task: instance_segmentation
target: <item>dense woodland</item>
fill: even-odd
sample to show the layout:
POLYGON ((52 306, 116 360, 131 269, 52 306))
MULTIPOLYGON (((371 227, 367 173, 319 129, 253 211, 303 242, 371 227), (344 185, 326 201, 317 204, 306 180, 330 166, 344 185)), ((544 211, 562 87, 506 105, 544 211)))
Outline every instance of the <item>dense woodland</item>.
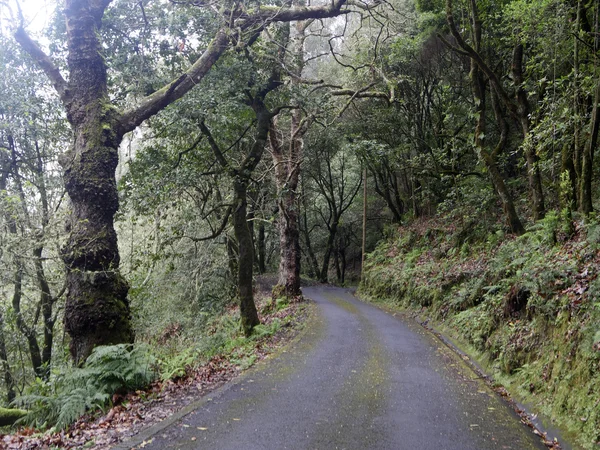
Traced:
MULTIPOLYGON (((239 327, 248 338, 260 324, 252 282, 258 274, 278 273, 273 300, 300 297, 300 275, 323 282, 358 284, 363 254, 384 243, 369 259, 369 273, 399 257, 405 264, 417 242, 439 250, 435 264, 460 264, 453 258, 495 254, 504 242, 523 249, 521 238, 543 230, 543 245, 556 248, 578 242, 589 261, 595 260, 596 243, 581 238, 597 224, 598 193, 596 153, 600 123, 600 4, 592 0, 342 0, 326 2, 65 0, 45 30, 32 29, 19 5, 0 3, 0 401, 38 412, 29 423, 66 426, 77 416, 71 411, 60 416, 60 389, 80 366, 95 374, 111 357, 159 358, 165 373, 173 373, 173 359, 214 328, 213 324, 232 303, 239 306, 239 327), (366 212, 366 240, 362 239, 363 207, 366 212)), ((462 311, 483 301, 482 295, 457 308, 448 297, 435 297, 418 305, 462 311)), ((111 401, 109 393, 98 397, 82 388, 78 413, 111 401)), ((498 320, 507 322, 526 305, 516 293, 498 320)), ((388 286, 373 286, 374 274, 365 285, 366 292, 403 297, 388 286)), ((526 364, 526 357, 503 369, 507 374, 526 364)), ((503 276, 500 271, 478 288, 493 286, 503 276)), ((145 365, 133 384, 152 378, 145 365)), ((597 331, 588 314, 586 325, 594 337, 597 331)), ((526 288, 522 283, 509 283, 506 290, 526 288)), ((389 277, 389 285, 403 278, 398 274, 389 277)), ((420 276, 411 269, 406 283, 420 276)), ((439 291, 457 293, 447 284, 439 291)))

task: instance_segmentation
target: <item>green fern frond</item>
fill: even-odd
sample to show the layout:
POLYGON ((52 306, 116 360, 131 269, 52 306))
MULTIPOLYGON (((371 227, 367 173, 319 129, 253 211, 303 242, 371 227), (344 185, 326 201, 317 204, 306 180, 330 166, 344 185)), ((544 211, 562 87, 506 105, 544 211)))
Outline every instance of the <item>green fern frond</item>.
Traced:
POLYGON ((129 344, 96 347, 82 368, 76 368, 65 374, 54 378, 48 383, 37 386, 39 393, 20 397, 14 403, 25 408, 30 412, 20 422, 27 425, 37 427, 54 426, 64 429, 88 411, 105 408, 115 392, 136 390, 144 387, 156 378, 156 360, 147 346, 136 346, 129 344))

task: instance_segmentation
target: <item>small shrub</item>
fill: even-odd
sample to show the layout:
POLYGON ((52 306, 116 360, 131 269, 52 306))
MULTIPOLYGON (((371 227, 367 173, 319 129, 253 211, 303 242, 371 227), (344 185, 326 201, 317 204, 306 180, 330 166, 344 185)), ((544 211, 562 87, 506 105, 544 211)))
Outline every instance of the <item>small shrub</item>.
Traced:
POLYGON ((113 394, 138 389, 147 386, 156 377, 155 360, 146 346, 140 345, 121 344, 117 345, 96 347, 82 368, 75 368, 63 374, 53 376, 48 383, 40 382, 33 386, 31 394, 16 398, 15 404, 23 407, 30 412, 18 422, 38 428, 55 427, 63 429, 75 421, 86 412, 103 408, 109 405, 113 394))
POLYGON ((590 219, 590 220, 586 225, 585 230, 586 228, 586 239, 588 243, 593 244, 600 244, 600 224, 595 220, 590 219))

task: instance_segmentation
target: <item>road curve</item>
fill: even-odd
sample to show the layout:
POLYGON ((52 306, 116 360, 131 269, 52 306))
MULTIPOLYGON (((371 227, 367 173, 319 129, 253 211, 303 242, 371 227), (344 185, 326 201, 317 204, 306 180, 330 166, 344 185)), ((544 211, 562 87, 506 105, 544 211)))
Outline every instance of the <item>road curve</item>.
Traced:
POLYGON ((201 404, 199 408, 145 440, 143 449, 165 449, 256 450, 262 449, 327 450, 339 449, 432 450, 545 449, 540 441, 521 424, 517 416, 449 350, 432 335, 410 321, 387 313, 359 301, 347 290, 330 287, 304 288, 304 294, 318 304, 317 318, 303 337, 279 356, 249 372, 235 383, 201 404))

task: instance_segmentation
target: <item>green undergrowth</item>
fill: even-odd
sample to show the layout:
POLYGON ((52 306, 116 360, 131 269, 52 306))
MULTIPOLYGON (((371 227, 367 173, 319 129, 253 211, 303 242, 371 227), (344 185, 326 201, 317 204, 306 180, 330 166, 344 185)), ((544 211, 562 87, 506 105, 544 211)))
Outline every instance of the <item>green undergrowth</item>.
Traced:
MULTIPOLYGON (((15 400, 14 405, 26 410, 27 414, 17 421, 17 425, 23 425, 40 430, 58 430, 66 428, 87 413, 93 418, 111 408, 115 401, 121 401, 128 392, 149 388, 154 384, 182 378, 193 375, 194 370, 210 362, 234 367, 235 371, 244 370, 253 365, 257 358, 257 349, 279 330, 293 322, 305 306, 278 302, 274 309, 264 300, 262 324, 255 327, 253 334, 246 338, 241 330, 238 309, 232 306, 222 314, 208 321, 204 330, 185 330, 174 322, 154 339, 144 342, 96 347, 83 366, 54 372, 48 381, 37 380, 33 386, 29 387, 26 393, 15 400)), ((150 389, 148 395, 153 395, 154 389, 150 389)))
POLYGON ((596 448, 600 438, 600 249, 600 225, 592 221, 586 225, 578 224, 574 236, 567 238, 561 218, 551 214, 521 237, 506 236, 500 231, 490 234, 484 239, 465 241, 465 230, 433 221, 402 227, 368 256, 360 292, 364 296, 397 307, 421 312, 442 324, 444 328, 475 351, 481 363, 495 374, 522 401, 530 404, 575 436, 579 445, 586 449, 596 448))

